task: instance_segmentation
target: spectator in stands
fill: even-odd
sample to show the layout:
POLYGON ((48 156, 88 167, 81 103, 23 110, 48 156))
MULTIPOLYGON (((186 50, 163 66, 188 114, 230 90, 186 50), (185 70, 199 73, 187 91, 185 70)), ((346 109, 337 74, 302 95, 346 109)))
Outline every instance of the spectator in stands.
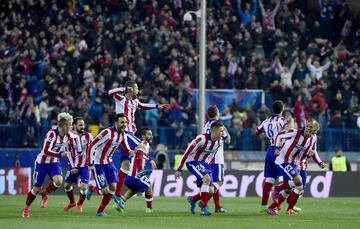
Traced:
POLYGON ((337 172, 351 172, 351 168, 350 164, 348 160, 344 155, 342 151, 339 149, 336 150, 336 154, 333 158, 332 156, 329 167, 330 171, 337 172))

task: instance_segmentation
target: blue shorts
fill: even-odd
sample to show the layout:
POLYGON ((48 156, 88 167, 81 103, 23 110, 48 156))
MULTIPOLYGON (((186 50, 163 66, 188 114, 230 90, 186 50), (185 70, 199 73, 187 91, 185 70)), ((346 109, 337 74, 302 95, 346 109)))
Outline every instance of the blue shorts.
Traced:
POLYGON ((80 178, 80 182, 83 183, 87 184, 89 181, 89 170, 87 166, 79 168, 78 169, 77 167, 78 171, 76 174, 72 174, 70 171, 70 168, 67 172, 65 178, 65 182, 68 183, 77 183, 79 176, 80 178))
POLYGON ((307 174, 306 170, 300 170, 300 175, 302 179, 303 187, 304 191, 305 190, 307 178, 307 174))
POLYGON ((223 182, 224 180, 224 165, 222 164, 210 164, 212 174, 212 178, 213 178, 212 182, 223 182))
POLYGON ((51 180, 53 178, 51 177, 58 176, 56 175, 62 176, 62 169, 60 163, 42 164, 35 162, 34 175, 33 173, 34 186, 38 187, 42 187, 43 184, 47 173, 51 180))
MULTIPOLYGON (((127 137, 128 140, 128 144, 131 150, 134 150, 136 146, 140 144, 141 142, 141 140, 136 137, 133 133, 126 131, 125 133, 127 137)), ((121 146, 120 148, 120 163, 122 163, 122 161, 128 160, 130 161, 131 159, 125 152, 123 148, 121 146)))
POLYGON ((95 177, 95 181, 98 188, 100 189, 108 187, 108 184, 113 183, 117 183, 118 181, 117 171, 113 162, 112 162, 108 164, 95 164, 94 169, 95 177))
POLYGON ((213 186, 212 180, 213 180, 212 176, 212 172, 209 164, 204 162, 198 161, 190 161, 192 162, 187 162, 186 165, 188 169, 197 179, 197 187, 201 187, 203 182, 202 180, 205 175, 207 174, 211 177, 210 186, 213 186))
POLYGON ((138 178, 133 177, 131 176, 127 176, 125 179, 125 185, 132 191, 138 193, 136 192, 140 192, 142 193, 146 191, 149 187, 150 185, 151 184, 138 178))
POLYGON ((267 178, 272 178, 277 179, 278 176, 280 176, 281 172, 279 169, 279 167, 275 162, 276 157, 274 153, 276 148, 272 146, 268 147, 265 159, 264 172, 264 177, 267 178))
POLYGON ((280 165, 279 166, 282 172, 282 174, 284 181, 292 180, 297 176, 299 176, 299 174, 297 170, 297 166, 293 164, 288 163, 284 163, 280 165))

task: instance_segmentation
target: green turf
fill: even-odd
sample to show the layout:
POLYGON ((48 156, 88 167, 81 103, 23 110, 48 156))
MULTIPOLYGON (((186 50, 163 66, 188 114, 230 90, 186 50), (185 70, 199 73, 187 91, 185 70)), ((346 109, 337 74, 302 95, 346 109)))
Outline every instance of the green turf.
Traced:
MULTIPOLYGON (((312 228, 340 228, 344 229, 353 228, 360 228, 360 198, 338 198, 322 199, 304 198, 300 199, 298 206, 304 209, 298 216, 292 216, 286 215, 283 210, 279 216, 270 216, 265 213, 260 213, 259 198, 223 198, 222 201, 224 207, 230 212, 226 214, 214 214, 210 217, 201 217, 197 207, 197 215, 192 215, 189 210, 189 206, 185 198, 155 198, 154 203, 155 212, 150 215, 145 213, 145 203, 143 197, 135 197, 126 203, 126 213, 118 213, 112 209, 112 202, 105 211, 111 216, 104 218, 99 218, 95 216, 96 209, 100 201, 100 197, 96 196, 90 201, 85 201, 84 206, 84 212, 80 214, 74 208, 65 213, 62 210, 67 200, 66 196, 50 196, 47 209, 41 209, 39 196, 34 202, 30 210, 31 219, 25 219, 21 218, 21 213, 25 200, 25 196, 0 196, 0 228, 45 228, 49 229, 68 228, 161 228, 215 228, 219 229, 230 228, 303 228, 307 229, 312 228)), ((213 203, 210 203, 210 209, 213 210, 213 203)))

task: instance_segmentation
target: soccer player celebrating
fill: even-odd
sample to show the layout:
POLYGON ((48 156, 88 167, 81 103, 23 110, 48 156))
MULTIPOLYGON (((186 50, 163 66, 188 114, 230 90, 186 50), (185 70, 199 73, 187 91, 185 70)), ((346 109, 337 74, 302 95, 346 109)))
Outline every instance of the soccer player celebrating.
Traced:
POLYGON ((224 125, 220 122, 214 122, 211 126, 210 133, 202 134, 197 136, 190 144, 187 148, 178 168, 175 174, 175 179, 177 179, 181 176, 181 172, 185 162, 188 169, 197 179, 197 185, 200 189, 200 193, 199 193, 192 197, 189 197, 188 200, 191 206, 190 210, 195 215, 195 203, 199 200, 201 200, 201 216, 210 216, 211 214, 207 206, 208 201, 214 193, 213 186, 211 169, 209 164, 223 143, 222 139, 224 135, 225 129, 224 125))
POLYGON ((42 186, 46 175, 50 177, 51 181, 47 188, 41 192, 42 197, 41 206, 42 208, 46 208, 48 198, 48 194, 54 191, 62 185, 63 180, 62 175, 62 171, 61 166, 59 162, 59 156, 66 157, 70 154, 68 151, 62 152, 62 149, 64 149, 68 143, 69 137, 69 132, 71 129, 73 119, 71 115, 67 113, 61 113, 57 115, 58 127, 49 131, 46 135, 44 142, 43 147, 40 153, 39 153, 35 162, 34 175, 33 177, 34 181, 34 185, 27 195, 25 206, 22 213, 22 217, 27 218, 30 216, 29 212, 30 204, 34 201, 42 186))
POLYGON ((127 142, 127 135, 125 135, 125 129, 127 124, 125 116, 123 113, 115 114, 114 122, 114 126, 107 128, 100 132, 89 146, 90 161, 87 161, 88 165, 94 163, 94 168, 95 180, 98 188, 101 189, 101 193, 103 197, 102 201, 97 211, 96 215, 101 217, 107 215, 104 211, 105 207, 107 206, 115 192, 116 188, 117 178, 117 171, 113 162, 112 158, 113 154, 117 148, 121 145, 125 152, 127 156, 132 156, 133 152, 130 148, 127 142))
MULTIPOLYGON (((125 83, 125 87, 112 89, 108 92, 111 97, 115 100, 115 112, 124 114, 127 122, 125 130, 127 135, 128 144, 132 150, 140 143, 140 139, 137 138, 134 134, 136 131, 135 119, 134 117, 137 109, 148 110, 146 109, 166 108, 169 104, 145 104, 140 102, 137 98, 139 91, 137 83, 133 81, 128 81, 125 83), (123 92, 126 95, 122 95, 123 92)), ((121 148, 120 153, 121 167, 118 173, 118 181, 115 194, 113 197, 115 201, 118 205, 121 200, 120 197, 122 189, 123 184, 126 177, 129 172, 130 162, 130 157, 124 153, 124 152, 121 148)))
MULTIPOLYGON (((152 204, 153 198, 152 189, 149 178, 151 170, 145 170, 145 162, 150 161, 152 169, 156 169, 156 165, 154 161, 150 159, 149 154, 150 145, 152 142, 153 136, 152 131, 148 128, 144 128, 140 131, 142 142, 135 149, 135 154, 131 161, 129 173, 125 180, 125 184, 128 188, 128 191, 121 197, 122 201, 126 202, 128 200, 137 193, 140 192, 142 193, 145 192, 146 208, 146 213, 153 213, 152 204)), ((115 209, 119 211, 124 211, 116 205, 115 209)))
POLYGON ((86 160, 90 155, 87 154, 87 148, 89 144, 93 141, 93 137, 91 133, 85 131, 85 123, 83 117, 75 117, 73 124, 74 131, 71 132, 74 137, 70 138, 69 145, 69 152, 71 153, 69 162, 70 168, 66 175, 64 187, 68 197, 70 201, 63 210, 67 211, 71 208, 77 206, 78 213, 83 211, 82 206, 85 199, 85 193, 89 179, 89 170, 86 164, 86 160), (72 184, 77 182, 80 177, 80 195, 78 203, 76 205, 72 184))
POLYGON ((282 184, 275 186, 273 194, 274 203, 267 209, 267 213, 273 215, 277 215, 276 207, 284 201, 286 197, 283 192, 279 193, 284 190, 293 189, 288 197, 288 201, 289 205, 287 209, 286 213, 291 215, 296 214, 293 208, 297 201, 303 190, 303 181, 297 170, 297 163, 308 156, 313 156, 316 152, 314 151, 317 140, 316 134, 319 129, 319 125, 317 121, 313 119, 310 119, 306 122, 305 129, 301 130, 292 129, 290 130, 280 132, 275 140, 275 146, 276 148, 275 155, 277 155, 275 162, 280 167, 284 180, 282 184), (280 144, 281 140, 286 140, 283 145, 280 149, 280 144))
MULTIPOLYGON (((213 182, 215 187, 213 198, 215 206, 215 212, 218 213, 224 213, 228 212, 220 205, 220 196, 219 189, 222 184, 223 184, 224 176, 224 145, 222 144, 218 150, 218 151, 211 161, 210 165, 212 173, 213 182)), ((209 106, 207 112, 209 120, 205 123, 205 125, 203 129, 203 133, 207 133, 208 134, 210 133, 211 125, 215 122, 219 120, 220 116, 220 114, 218 109, 215 105, 213 106, 209 106)), ((223 139, 226 144, 230 144, 231 140, 231 138, 226 128, 225 129, 223 139)))
POLYGON ((275 158, 276 158, 274 154, 275 150, 275 138, 279 132, 284 130, 287 125, 287 121, 281 116, 284 108, 283 102, 279 100, 275 100, 272 105, 273 115, 272 115, 266 119, 258 126, 256 130, 256 134, 265 133, 266 137, 270 140, 270 145, 267 150, 267 153, 265 158, 264 175, 265 179, 265 183, 263 187, 262 202, 262 211, 266 211, 270 193, 271 189, 275 182, 275 181, 279 175, 279 171, 278 167, 275 163, 275 158))
MULTIPOLYGON (((307 161, 310 157, 310 156, 307 156, 299 163, 298 168, 299 174, 301 177, 303 185, 303 189, 301 195, 299 196, 302 196, 304 192, 306 186, 307 180, 307 167, 308 163, 307 161)), ((310 158, 314 159, 312 160, 317 163, 319 167, 323 169, 326 168, 326 164, 323 162, 322 161, 319 156, 316 149, 316 143, 313 147, 314 155, 310 158)), ((283 190, 281 193, 282 196, 287 199, 289 195, 291 190, 283 190)), ((294 206, 293 208, 295 212, 301 212, 302 210, 301 208, 294 206)), ((288 204, 290 204, 289 202, 288 200, 288 204)))

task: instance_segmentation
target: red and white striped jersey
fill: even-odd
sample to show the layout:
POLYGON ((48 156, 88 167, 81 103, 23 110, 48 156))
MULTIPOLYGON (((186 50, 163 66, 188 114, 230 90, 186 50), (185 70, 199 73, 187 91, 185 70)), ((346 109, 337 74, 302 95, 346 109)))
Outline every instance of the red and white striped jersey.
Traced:
POLYGON ((154 109, 157 108, 157 104, 149 104, 141 103, 138 99, 134 99, 134 100, 126 98, 126 97, 120 94, 125 91, 125 88, 119 88, 117 89, 113 89, 109 91, 109 95, 115 100, 115 110, 116 114, 123 113, 125 114, 126 119, 127 123, 126 130, 127 131, 134 133, 136 132, 135 115, 135 113, 138 108, 142 110, 154 109))
POLYGON ((283 131, 278 134, 275 140, 275 145, 278 149, 280 146, 281 140, 286 140, 283 145, 280 149, 280 155, 276 157, 275 163, 279 165, 283 163, 297 164, 301 161, 304 160, 308 153, 310 149, 314 150, 314 146, 317 142, 317 136, 313 135, 307 139, 304 135, 304 131, 302 130, 291 129, 287 131, 283 131))
POLYGON ((149 153, 150 147, 149 143, 145 140, 144 140, 140 143, 143 144, 145 146, 145 150, 139 150, 135 152, 134 156, 131 160, 131 162, 129 172, 129 176, 136 177, 137 173, 142 170, 144 169, 147 160, 148 162, 150 159, 149 153))
POLYGON ((87 164, 94 162, 94 164, 107 164, 112 162, 112 156, 116 149, 121 145, 127 155, 129 155, 130 148, 127 142, 127 138, 125 132, 118 132, 115 127, 110 127, 101 131, 89 146, 88 150, 90 155, 90 159, 87 164))
POLYGON ((279 132, 283 131, 286 125, 287 125, 287 121, 282 117, 278 115, 272 115, 266 119, 258 126, 256 130, 258 134, 264 132, 270 141, 270 143, 273 147, 275 144, 275 138, 278 134, 279 132))
POLYGON ((210 163, 213 158, 222 144, 222 140, 215 141, 211 141, 210 134, 202 134, 200 135, 199 135, 191 142, 187 148, 178 168, 178 171, 181 171, 186 161, 187 162, 196 161, 200 161, 208 163, 210 163))
POLYGON ((90 156, 87 152, 88 145, 93 141, 93 136, 88 132, 83 132, 80 137, 77 132, 73 131, 72 131, 70 135, 69 144, 69 150, 71 154, 71 160, 69 160, 69 163, 72 168, 80 168, 86 166, 86 158, 90 156), (71 135, 75 135, 74 137, 71 135), (72 165, 71 163, 72 160, 72 165))
MULTIPOLYGON (((306 156, 303 160, 299 162, 298 168, 301 170, 305 170, 307 169, 308 163, 307 159, 311 157, 308 156, 306 156)), ((313 149, 311 149, 315 151, 315 154, 310 158, 312 158, 314 162, 318 164, 320 167, 320 165, 322 162, 322 161, 319 156, 316 150, 316 144, 315 146, 314 144, 315 148, 313 149)))
POLYGON ((41 152, 37 155, 36 162, 40 164, 46 164, 59 162, 60 153, 64 150, 68 143, 69 135, 66 134, 64 137, 61 137, 57 128, 56 129, 52 129, 48 131, 45 138, 41 152))
MULTIPOLYGON (((218 164, 224 164, 224 141, 221 141, 221 144, 218 150, 218 151, 211 161, 211 163, 218 164)), ((219 121, 215 119, 209 119, 205 124, 203 129, 203 133, 206 134, 210 134, 211 126, 214 122, 219 121)), ((224 131, 223 139, 224 138, 226 138, 228 134, 227 131, 224 131)))

